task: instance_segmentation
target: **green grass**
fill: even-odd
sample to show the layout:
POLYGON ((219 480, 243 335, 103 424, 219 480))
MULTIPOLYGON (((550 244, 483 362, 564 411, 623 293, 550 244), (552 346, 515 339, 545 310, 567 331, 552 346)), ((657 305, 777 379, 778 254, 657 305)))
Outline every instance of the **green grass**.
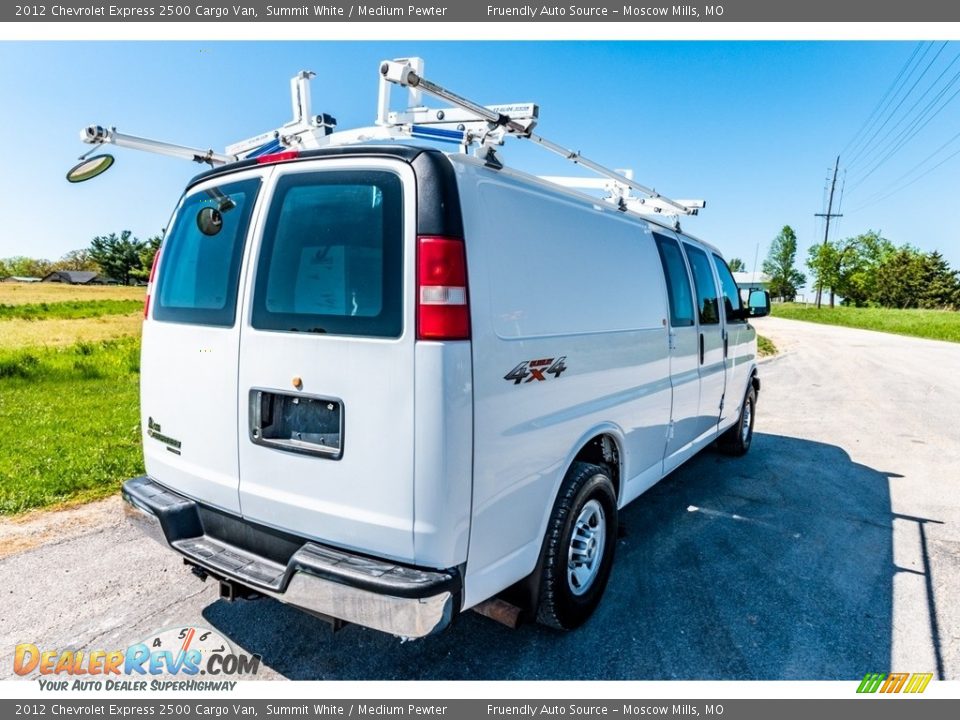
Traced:
POLYGON ((77 300, 64 302, 15 304, 0 304, 0 320, 23 319, 33 320, 50 319, 83 319, 101 317, 107 315, 122 315, 134 312, 143 307, 143 301, 136 299, 100 299, 98 300, 77 300))
POLYGON ((757 339, 758 355, 761 357, 766 357, 775 355, 778 351, 774 343, 768 338, 758 334, 757 339))
POLYGON ((777 303, 772 306, 772 315, 777 317, 872 330, 924 338, 960 342, 960 312, 933 310, 878 308, 860 308, 839 306, 834 308, 822 307, 818 310, 814 307, 791 303, 777 303))
POLYGON ((0 351, 0 480, 0 516, 69 501, 90 500, 116 493, 123 480, 143 472, 140 439, 138 390, 139 380, 139 338, 129 337, 95 343, 79 343, 63 348, 28 348, 0 351))

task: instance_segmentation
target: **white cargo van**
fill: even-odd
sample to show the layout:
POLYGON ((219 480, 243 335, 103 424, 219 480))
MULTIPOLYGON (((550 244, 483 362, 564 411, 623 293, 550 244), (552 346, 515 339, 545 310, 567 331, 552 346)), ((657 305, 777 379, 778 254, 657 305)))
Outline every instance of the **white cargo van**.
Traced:
POLYGON ((721 252, 661 221, 482 159, 409 144, 353 144, 316 150, 284 151, 221 165, 194 178, 179 203, 152 274, 143 329, 141 398, 146 475, 124 483, 128 515, 184 556, 201 576, 219 580, 224 597, 269 596, 322 616, 413 638, 439 632, 461 612, 499 595, 551 627, 574 629, 588 618, 603 594, 613 564, 618 510, 714 441, 736 455, 750 448, 757 396, 756 335, 747 318, 769 311, 769 298, 757 292, 745 308, 721 252))

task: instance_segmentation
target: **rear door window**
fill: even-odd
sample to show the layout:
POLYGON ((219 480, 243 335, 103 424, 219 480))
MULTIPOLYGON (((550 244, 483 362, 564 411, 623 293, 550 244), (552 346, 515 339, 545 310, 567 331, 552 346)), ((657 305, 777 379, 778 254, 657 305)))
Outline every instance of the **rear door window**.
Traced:
POLYGON ((396 174, 385 171, 329 171, 289 174, 279 179, 269 210, 258 264, 251 322, 256 329, 397 338, 402 332, 403 234, 402 182, 396 174))
POLYGON ((261 182, 258 177, 206 189, 187 196, 183 201, 172 226, 163 243, 160 272, 152 316, 154 320, 178 323, 231 327, 235 322, 240 265, 251 215, 261 182), (206 219, 214 209, 219 219, 213 225, 206 219))

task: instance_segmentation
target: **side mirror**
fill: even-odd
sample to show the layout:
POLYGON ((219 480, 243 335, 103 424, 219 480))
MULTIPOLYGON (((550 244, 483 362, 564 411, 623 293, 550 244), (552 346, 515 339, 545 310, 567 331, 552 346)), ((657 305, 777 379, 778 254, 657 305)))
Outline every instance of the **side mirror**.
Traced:
POLYGON ((769 315, 771 309, 769 292, 759 289, 752 289, 749 294, 747 308, 749 317, 761 317, 769 315))

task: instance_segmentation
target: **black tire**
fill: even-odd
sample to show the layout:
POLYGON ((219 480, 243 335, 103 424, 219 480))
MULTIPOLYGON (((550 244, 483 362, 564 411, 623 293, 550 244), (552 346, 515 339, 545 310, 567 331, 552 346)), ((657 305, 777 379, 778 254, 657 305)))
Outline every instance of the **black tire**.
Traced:
POLYGON ((570 630, 583 624, 591 615, 599 603, 608 581, 613 561, 618 526, 616 497, 609 470, 599 465, 577 462, 569 469, 560 490, 548 525, 541 562, 539 601, 537 609, 537 622, 557 629, 570 630), (590 562, 571 564, 570 558, 574 530, 578 530, 578 546, 584 546, 582 558, 592 557, 590 562), (579 585, 579 591, 574 591, 577 580, 568 576, 572 569, 589 575, 589 581, 579 585), (592 544, 579 540, 592 530, 592 544), (604 524, 602 535, 596 531, 600 523, 604 524), (598 536, 604 539, 599 548, 598 536), (578 528, 577 520, 582 520, 582 527, 578 528), (586 512, 586 520, 580 518, 586 512))
POLYGON ((734 456, 743 456, 749 451, 752 440, 757 396, 755 388, 751 382, 742 404, 737 422, 720 436, 718 440, 718 447, 722 453, 734 456))

